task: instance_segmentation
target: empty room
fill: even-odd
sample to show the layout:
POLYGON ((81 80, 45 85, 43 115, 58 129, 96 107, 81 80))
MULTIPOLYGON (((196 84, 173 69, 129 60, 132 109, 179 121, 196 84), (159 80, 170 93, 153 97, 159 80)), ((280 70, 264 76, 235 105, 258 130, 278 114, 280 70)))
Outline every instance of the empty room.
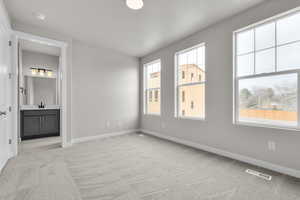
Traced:
POLYGON ((0 0, 0 200, 300 200, 300 0, 91 0, 87 1, 69 0, 0 0))

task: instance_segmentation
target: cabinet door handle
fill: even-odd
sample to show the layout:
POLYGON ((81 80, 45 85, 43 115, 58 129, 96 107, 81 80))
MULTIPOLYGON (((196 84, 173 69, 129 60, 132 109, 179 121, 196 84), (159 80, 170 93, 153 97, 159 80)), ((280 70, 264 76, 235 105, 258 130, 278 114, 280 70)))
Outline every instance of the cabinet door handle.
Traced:
POLYGON ((42 126, 42 115, 40 118, 40 126, 39 126, 41 130, 42 126))

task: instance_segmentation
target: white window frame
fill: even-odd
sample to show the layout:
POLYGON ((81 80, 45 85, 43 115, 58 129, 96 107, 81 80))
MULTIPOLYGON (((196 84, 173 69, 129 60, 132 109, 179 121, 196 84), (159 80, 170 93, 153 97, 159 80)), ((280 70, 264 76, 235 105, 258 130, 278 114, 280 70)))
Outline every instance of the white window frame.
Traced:
MULTIPOLYGON (((162 91, 161 86, 162 77, 161 68, 162 66, 161 59, 156 59, 156 60, 143 64, 143 109, 143 114, 146 115, 160 116, 161 114, 161 100, 162 102, 161 95, 162 91), (148 106, 147 101, 148 97, 147 92, 149 90, 147 86, 147 67, 150 65, 152 65, 156 63, 160 63, 160 87, 158 88, 153 88, 150 90, 160 89, 160 91, 158 97, 160 101, 159 102, 160 109, 160 113, 153 113, 147 112, 148 110, 148 106)), ((155 97, 154 93, 156 92, 153 92, 152 95, 152 101, 155 101, 155 97)))
MULTIPOLYGON (((178 119, 184 119, 193 120, 206 121, 206 88, 207 80, 206 61, 207 60, 206 57, 207 57, 206 50, 206 43, 203 42, 194 46, 184 49, 175 53, 174 60, 175 65, 174 70, 175 76, 174 74, 175 86, 175 112, 174 117, 178 119), (178 73, 179 61, 178 62, 179 55, 195 49, 201 47, 204 46, 204 54, 205 77, 205 81, 198 82, 185 84, 178 86, 178 78, 182 75, 178 73), (179 110, 180 105, 180 101, 179 88, 183 86, 187 86, 198 85, 200 84, 204 84, 205 85, 204 96, 204 117, 194 117, 184 116, 180 115, 180 108, 179 110)), ((187 78, 187 76, 185 73, 185 78, 187 78)))
POLYGON ((264 20, 253 24, 243 28, 237 30, 233 32, 233 124, 237 125, 248 126, 260 127, 265 128, 270 128, 287 130, 298 131, 300 130, 300 69, 296 69, 281 71, 277 71, 277 51, 279 47, 300 42, 300 41, 296 41, 290 42, 283 44, 277 45, 277 24, 276 22, 282 19, 290 16, 300 12, 300 7, 291 10, 264 20), (293 74, 297 74, 297 88, 298 92, 297 101, 297 111, 298 125, 293 127, 294 126, 284 126, 268 124, 252 122, 245 122, 239 120, 239 80, 254 78, 274 76, 276 75, 293 74), (254 51, 247 54, 254 53, 254 74, 255 72, 256 64, 255 62, 256 52, 258 52, 273 48, 275 48, 275 72, 257 74, 242 76, 239 77, 237 73, 237 34, 243 32, 247 31, 266 24, 273 23, 271 22, 275 22, 275 46, 273 47, 257 50, 255 48, 255 30, 254 33, 254 51))

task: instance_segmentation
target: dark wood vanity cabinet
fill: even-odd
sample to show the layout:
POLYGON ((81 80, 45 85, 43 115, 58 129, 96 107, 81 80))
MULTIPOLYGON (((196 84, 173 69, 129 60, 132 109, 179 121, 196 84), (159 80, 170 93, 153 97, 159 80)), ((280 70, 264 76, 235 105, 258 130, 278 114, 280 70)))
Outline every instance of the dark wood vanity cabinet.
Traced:
POLYGON ((60 110, 58 109, 53 109, 49 110, 45 109, 46 110, 22 110, 21 113, 21 139, 23 140, 30 139, 47 137, 54 136, 59 136, 60 134, 60 110))

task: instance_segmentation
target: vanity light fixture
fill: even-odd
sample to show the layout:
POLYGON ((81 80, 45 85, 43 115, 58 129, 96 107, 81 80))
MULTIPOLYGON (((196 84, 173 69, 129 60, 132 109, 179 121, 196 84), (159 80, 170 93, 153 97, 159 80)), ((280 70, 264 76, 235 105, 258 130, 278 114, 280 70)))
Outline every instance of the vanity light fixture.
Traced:
POLYGON ((129 8, 134 10, 138 10, 142 8, 144 4, 143 0, 126 0, 126 3, 129 8))
POLYGON ((35 75, 41 76, 45 76, 52 77, 53 75, 53 70, 50 70, 42 68, 36 68, 32 67, 34 68, 30 68, 31 72, 32 75, 37 76, 35 75))

